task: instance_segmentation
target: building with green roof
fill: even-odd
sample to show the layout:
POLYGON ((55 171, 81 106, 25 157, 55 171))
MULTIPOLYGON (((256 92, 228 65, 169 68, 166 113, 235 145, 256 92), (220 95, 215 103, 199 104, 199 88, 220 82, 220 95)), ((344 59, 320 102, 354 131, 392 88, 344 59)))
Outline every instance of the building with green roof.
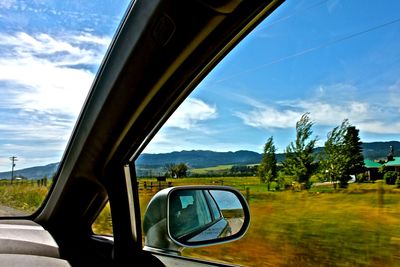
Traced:
POLYGON ((379 169, 382 165, 381 163, 373 161, 374 160, 364 159, 364 165, 367 170, 368 177, 370 181, 374 181, 380 179, 382 179, 382 175, 379 173, 379 169))
POLYGON ((400 157, 393 157, 393 160, 388 161, 385 163, 384 164, 388 169, 388 170, 400 172, 400 157))
POLYGON ((381 163, 373 161, 374 160, 364 159, 364 163, 365 167, 369 169, 374 168, 379 168, 383 165, 381 163))

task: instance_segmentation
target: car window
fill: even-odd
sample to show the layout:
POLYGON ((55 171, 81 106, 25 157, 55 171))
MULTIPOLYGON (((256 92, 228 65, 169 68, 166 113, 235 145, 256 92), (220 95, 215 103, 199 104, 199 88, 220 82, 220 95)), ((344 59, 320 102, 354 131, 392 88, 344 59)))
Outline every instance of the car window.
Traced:
POLYGON ((172 194, 170 200, 170 205, 171 215, 169 223, 170 223, 170 228, 174 238, 179 239, 192 234, 200 230, 205 226, 211 223, 212 219, 210 211, 205 197, 201 191, 188 190, 176 194, 172 194))
POLYGON ((325 1, 288 1, 258 26, 204 79, 169 119, 135 162, 139 185, 139 194, 142 214, 153 195, 163 188, 182 185, 221 185, 234 187, 244 195, 250 207, 251 225, 245 237, 235 242, 208 247, 187 248, 182 251, 182 256, 248 266, 324 266, 329 265, 374 266, 392 266, 397 264, 399 256, 400 188, 400 86, 400 36, 399 3, 395 0, 382 2, 329 0, 325 1))
POLYGON ((209 192, 205 192, 204 194, 207 199, 211 214, 212 214, 213 220, 217 220, 221 218, 220 209, 216 203, 214 199, 210 194, 209 192))
POLYGON ((92 225, 92 230, 94 234, 98 235, 113 236, 113 231, 110 205, 108 201, 107 203, 96 218, 92 225))
POLYGON ((30 214, 40 206, 51 185, 78 115, 98 69, 116 30, 129 4, 129 0, 107 1, 54 1, 1 1, 0 6, 0 204, 0 216, 8 216, 30 214))

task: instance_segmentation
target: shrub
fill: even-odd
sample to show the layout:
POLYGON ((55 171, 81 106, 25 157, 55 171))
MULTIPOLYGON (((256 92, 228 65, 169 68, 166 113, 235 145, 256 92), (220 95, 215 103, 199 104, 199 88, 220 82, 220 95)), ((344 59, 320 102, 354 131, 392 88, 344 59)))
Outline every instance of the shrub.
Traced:
POLYGON ((316 174, 315 174, 311 176, 309 181, 312 183, 326 182, 325 181, 325 175, 320 173, 316 174))
POLYGON ((294 180, 294 178, 293 177, 289 175, 285 175, 283 172, 279 172, 278 174, 277 181, 279 188, 283 188, 282 189, 291 187, 294 180))
POLYGON ((399 187, 400 189, 400 176, 398 176, 395 183, 398 189, 399 187))
POLYGON ((367 173, 360 173, 356 175, 356 181, 359 183, 363 183, 367 181, 369 177, 367 173))
POLYGON ((397 177, 397 172, 393 171, 389 171, 384 174, 384 179, 386 183, 387 184, 394 185, 396 181, 397 177))

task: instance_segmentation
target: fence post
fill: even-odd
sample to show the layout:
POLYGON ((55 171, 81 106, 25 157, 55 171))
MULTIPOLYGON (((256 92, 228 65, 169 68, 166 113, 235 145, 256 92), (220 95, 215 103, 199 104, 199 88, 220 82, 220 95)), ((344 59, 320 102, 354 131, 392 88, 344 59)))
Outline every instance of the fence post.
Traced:
POLYGON ((381 180, 379 181, 378 182, 378 191, 377 189, 378 197, 378 206, 379 208, 383 208, 384 204, 384 192, 383 183, 385 183, 381 180))
POLYGON ((249 206, 250 202, 250 191, 249 187, 246 187, 246 200, 249 206))

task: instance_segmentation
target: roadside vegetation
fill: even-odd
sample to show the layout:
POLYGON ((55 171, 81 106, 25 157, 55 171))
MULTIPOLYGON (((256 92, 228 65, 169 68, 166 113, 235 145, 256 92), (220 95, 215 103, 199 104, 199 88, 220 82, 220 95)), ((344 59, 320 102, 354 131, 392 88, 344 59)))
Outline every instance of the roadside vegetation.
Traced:
POLYGON ((47 194, 49 187, 46 182, 46 185, 35 182, 27 181, 10 183, 10 181, 0 181, 0 205, 6 206, 16 210, 18 212, 29 214, 33 212, 39 208, 47 194))

